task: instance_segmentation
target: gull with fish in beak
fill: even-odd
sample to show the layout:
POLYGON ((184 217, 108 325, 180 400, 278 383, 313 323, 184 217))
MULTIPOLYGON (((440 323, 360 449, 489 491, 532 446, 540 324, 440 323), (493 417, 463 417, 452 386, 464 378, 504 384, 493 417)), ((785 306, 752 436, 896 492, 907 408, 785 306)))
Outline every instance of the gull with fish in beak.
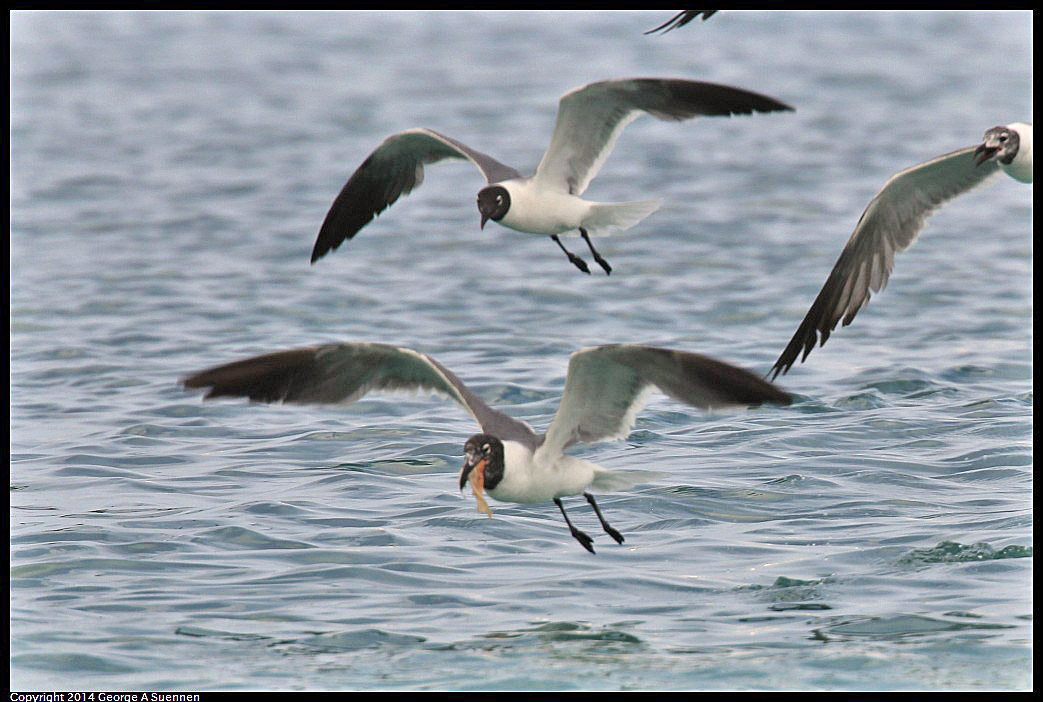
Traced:
POLYGON ((230 396, 271 403, 352 403, 372 391, 431 391, 451 398, 467 410, 482 430, 468 439, 464 447, 465 461, 459 477, 460 490, 470 481, 481 512, 492 516, 482 492, 500 501, 529 504, 552 500, 562 513, 573 537, 594 554, 593 539, 573 525, 560 498, 582 494, 592 507, 604 531, 620 544, 625 538, 606 521, 590 490, 613 491, 628 489, 639 482, 632 473, 613 471, 563 452, 577 443, 626 438, 651 389, 656 389, 671 398, 699 408, 791 403, 791 396, 766 380, 735 366, 694 353, 637 345, 606 345, 580 350, 571 355, 560 405, 546 433, 538 434, 527 424, 487 405, 450 371, 429 355, 406 348, 374 343, 341 343, 279 352, 238 361, 193 374, 181 381, 187 389, 209 388, 206 398, 230 396))

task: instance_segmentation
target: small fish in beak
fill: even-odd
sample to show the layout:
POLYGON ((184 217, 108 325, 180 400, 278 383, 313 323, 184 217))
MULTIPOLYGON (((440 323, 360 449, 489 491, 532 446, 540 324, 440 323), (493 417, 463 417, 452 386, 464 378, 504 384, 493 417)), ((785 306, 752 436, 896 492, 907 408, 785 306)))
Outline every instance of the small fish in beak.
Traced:
POLYGON ((477 502, 477 510, 492 518, 492 512, 483 496, 485 473, 487 459, 483 456, 468 453, 461 472, 459 485, 462 492, 465 483, 470 482, 472 490, 477 502))

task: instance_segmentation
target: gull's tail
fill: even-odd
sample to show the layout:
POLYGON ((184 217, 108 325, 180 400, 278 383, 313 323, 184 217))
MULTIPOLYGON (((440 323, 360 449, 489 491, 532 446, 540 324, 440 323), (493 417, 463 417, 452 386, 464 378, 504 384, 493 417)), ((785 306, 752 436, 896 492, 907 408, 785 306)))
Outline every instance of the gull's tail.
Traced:
POLYGON ((582 226, 591 234, 601 234, 603 229, 611 229, 624 230, 636 225, 659 208, 662 203, 661 199, 623 203, 598 203, 591 206, 589 214, 583 219, 582 226))
POLYGON ((626 491, 639 484, 648 483, 661 478, 664 474, 651 471, 622 471, 605 469, 599 466, 595 466, 595 472, 591 487, 595 492, 613 492, 626 491))

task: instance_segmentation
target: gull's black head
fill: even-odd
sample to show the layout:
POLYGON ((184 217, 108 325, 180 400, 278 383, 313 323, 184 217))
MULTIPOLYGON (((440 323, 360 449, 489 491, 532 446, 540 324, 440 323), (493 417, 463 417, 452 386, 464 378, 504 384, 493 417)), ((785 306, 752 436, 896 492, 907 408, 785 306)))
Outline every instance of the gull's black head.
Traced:
POLYGON ((461 491, 466 484, 472 470, 477 471, 480 480, 486 490, 493 490, 502 479, 504 467, 504 448, 501 440, 490 434, 480 433, 469 438, 464 447, 465 462, 460 474, 459 486, 461 491))
POLYGON ((987 161, 994 158, 1001 163, 1010 164, 1017 155, 1019 149, 1020 141, 1018 132, 1005 126, 997 126, 986 131, 982 143, 977 148, 974 153, 976 157, 975 162, 977 166, 987 161))
POLYGON ((505 187, 497 185, 492 185, 484 188, 477 193, 477 205, 481 215, 481 227, 482 229, 488 220, 499 221, 507 214, 511 204, 510 195, 505 187))

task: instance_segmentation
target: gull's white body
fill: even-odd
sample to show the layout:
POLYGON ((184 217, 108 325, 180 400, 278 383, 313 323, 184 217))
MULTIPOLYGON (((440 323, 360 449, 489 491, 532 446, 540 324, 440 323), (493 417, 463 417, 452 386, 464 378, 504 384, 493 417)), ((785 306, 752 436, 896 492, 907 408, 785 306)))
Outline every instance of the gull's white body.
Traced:
POLYGON ((498 183, 511 193, 511 209, 497 223, 516 231, 537 235, 549 235, 576 233, 581 226, 592 235, 603 234, 606 230, 630 228, 659 208, 661 200, 640 201, 631 203, 604 203, 588 201, 557 188, 547 187, 545 183, 536 177, 512 179, 498 183))
MULTIPOLYGON (((548 460, 535 460, 535 453, 518 441, 504 441, 506 471, 503 478, 495 488, 487 490, 488 494, 498 501, 521 503, 547 502, 555 498, 581 494, 594 484, 599 476, 617 478, 622 478, 627 474, 608 470, 588 461, 560 453, 548 460)), ((625 485, 614 489, 625 489, 625 485)), ((626 481, 612 481, 622 483, 626 481)))
POLYGON ((590 214, 593 204, 561 190, 540 187, 540 183, 531 178, 519 178, 498 183, 508 190, 511 196, 511 208, 504 217, 498 220, 499 224, 519 232, 542 235, 560 234, 577 228, 577 223, 584 221, 590 214))

